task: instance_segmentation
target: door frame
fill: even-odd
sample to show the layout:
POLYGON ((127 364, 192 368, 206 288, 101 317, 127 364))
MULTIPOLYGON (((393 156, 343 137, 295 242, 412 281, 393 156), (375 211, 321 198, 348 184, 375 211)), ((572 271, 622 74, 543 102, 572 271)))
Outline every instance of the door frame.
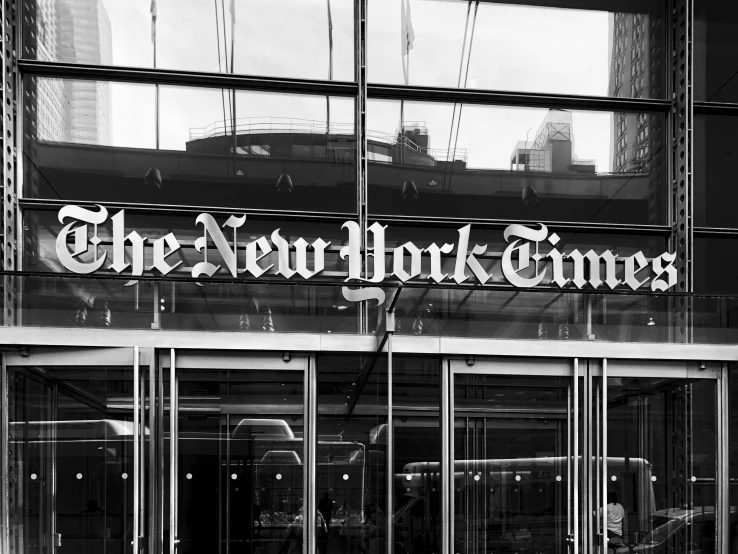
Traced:
POLYGON ((454 508, 455 466, 454 452, 455 438, 454 434, 456 415, 454 393, 456 375, 481 375, 563 377, 569 379, 566 417, 567 423, 567 535, 566 539, 572 547, 571 554, 579 554, 579 471, 578 464, 571 464, 572 453, 579 450, 579 406, 577 400, 579 393, 579 366, 577 358, 547 358, 500 357, 478 358, 468 356, 463 358, 459 357, 443 357, 442 375, 446 375, 442 397, 442 454, 444 458, 442 462, 443 479, 442 500, 442 511, 445 523, 443 540, 448 552, 454 552, 455 514, 454 508))
MULTIPOLYGON (((611 359, 600 357, 587 358, 569 357, 553 358, 511 356, 467 357, 445 356, 442 361, 442 471, 445 478, 442 493, 442 516, 445 520, 443 542, 448 552, 454 552, 454 481, 452 477, 454 469, 454 377, 458 374, 497 375, 529 375, 572 377, 568 415, 570 423, 567 452, 578 452, 584 459, 579 476, 579 464, 570 464, 570 484, 568 488, 570 515, 567 527, 571 530, 572 554, 596 554, 607 551, 604 516, 606 512, 607 484, 607 439, 607 406, 607 379, 617 377, 657 377, 697 380, 711 380, 715 381, 716 437, 727 436, 729 429, 728 403, 729 395, 727 362, 688 360, 652 360, 629 357, 611 359), (587 417, 580 418, 579 405, 581 395, 583 415, 596 413, 595 421, 587 417), (588 493, 581 496, 584 504, 580 506, 580 487, 585 487, 588 493), (601 378, 601 385, 598 390, 593 386, 594 378, 601 378), (580 419, 582 427, 584 444, 579 444, 580 419), (600 512, 594 520, 589 514, 600 512)), ((729 495, 726 489, 728 474, 728 441, 716 440, 716 553, 726 553, 729 545, 729 495)))
MULTIPOLYGON (((316 528, 316 514, 308 507, 316 504, 315 492, 310 484, 316 483, 317 429, 317 378, 315 354, 291 354, 277 352, 256 354, 248 351, 218 351, 175 349, 160 349, 157 353, 160 376, 159 383, 162 388, 165 374, 169 377, 168 401, 159 402, 159 409, 169 412, 169 503, 169 541, 161 551, 170 554, 179 554, 178 521, 178 488, 179 482, 178 453, 179 381, 182 370, 201 370, 206 372, 211 370, 302 371, 304 380, 303 405, 304 430, 303 441, 303 453, 304 529, 303 554, 315 552, 315 534, 307 531, 316 528)), ((158 476, 163 503, 164 480, 163 466, 165 456, 161 456, 162 471, 158 476)), ((162 428, 159 439, 160 447, 163 454, 165 432, 162 428)), ((160 528, 163 540, 163 520, 160 528)), ((166 398, 163 393, 160 398, 166 398)))

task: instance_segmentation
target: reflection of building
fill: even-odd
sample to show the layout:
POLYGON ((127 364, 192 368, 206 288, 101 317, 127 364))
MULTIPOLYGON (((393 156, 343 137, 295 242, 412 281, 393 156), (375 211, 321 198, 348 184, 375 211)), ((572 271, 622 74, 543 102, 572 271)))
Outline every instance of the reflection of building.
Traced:
POLYGON ((596 168, 594 160, 579 160, 574 153, 574 136, 571 112, 562 110, 549 110, 533 141, 518 141, 511 157, 510 164, 511 170, 526 171, 596 173, 596 168))
MULTIPOLYGON (((636 98, 660 98, 663 89, 661 41, 662 40, 661 19, 644 14, 616 13, 611 15, 612 53, 608 94, 613 97, 636 98)), ((613 172, 642 171, 660 145, 654 145, 651 137, 661 136, 657 130, 649 127, 656 124, 656 119, 644 113, 623 113, 619 112, 614 114, 614 129, 613 172)))
MULTIPOLYGON (((38 59, 52 61, 59 60, 70 63, 108 65, 112 64, 112 36, 110 20, 101 0, 38 0, 36 7, 38 27, 36 46, 38 59)), ((84 80, 45 80, 38 87, 38 136, 39 140, 94 144, 108 144, 110 140, 110 87, 108 83, 84 80)))
MULTIPOLYGON (((609 95, 614 97, 631 98, 662 98, 664 89, 663 45, 664 39, 662 18, 640 13, 610 13, 611 49, 609 95)), ((663 118, 657 114, 614 112, 613 137, 612 171, 616 173, 635 172, 650 174, 652 191, 649 211, 655 219, 661 207, 659 202, 662 185, 661 177, 664 173, 663 132, 663 118)))

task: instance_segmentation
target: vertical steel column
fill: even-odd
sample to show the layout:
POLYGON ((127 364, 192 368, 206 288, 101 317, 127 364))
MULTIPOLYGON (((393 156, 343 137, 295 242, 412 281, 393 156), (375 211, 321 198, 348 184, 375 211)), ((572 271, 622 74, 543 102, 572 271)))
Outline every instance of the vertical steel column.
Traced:
POLYGON ((169 471, 169 546, 169 550, 170 554, 175 554, 178 542, 178 493, 177 489, 178 485, 178 389, 176 375, 176 358, 175 349, 170 349, 170 386, 169 415, 170 420, 169 431, 170 440, 169 451, 170 460, 169 471))
POLYGON ((230 515, 231 509, 231 481, 230 477, 232 469, 231 468, 231 414, 225 414, 225 430, 226 450, 226 471, 224 477, 226 492, 226 507, 223 516, 226 520, 226 538, 225 542, 226 546, 225 550, 226 554, 231 554, 231 519, 230 515))
POLYGON ((48 458, 45 462, 50 478, 50 486, 44 495, 44 501, 48 503, 48 514, 49 518, 46 525, 53 546, 60 545, 61 538, 57 533, 57 496, 58 484, 57 461, 57 439, 58 435, 57 431, 58 419, 58 384, 54 383, 49 386, 50 400, 50 405, 49 416, 50 422, 47 439, 49 442, 49 447, 44 450, 48 453, 48 458))
MULTIPOLYGON (((158 519, 158 465, 157 461, 158 451, 159 422, 157 418, 156 401, 156 361, 151 350, 147 348, 148 376, 148 409, 149 443, 148 508, 148 553, 157 553, 158 519)), ((146 407, 146 392, 144 387, 144 393, 142 397, 142 404, 146 407)), ((143 439, 145 445, 146 441, 145 425, 144 426, 143 439)))
POLYGON ((579 397, 579 362, 578 358, 574 358, 574 395, 572 400, 574 411, 573 417, 574 421, 574 426, 573 433, 574 437, 573 454, 573 498, 574 502, 573 511, 573 554, 579 554, 579 458, 579 405, 578 401, 579 397))
POLYGON ((157 387, 156 386, 157 394, 156 411, 157 427, 156 433, 157 441, 157 458, 158 462, 156 468, 157 475, 156 484, 156 500, 157 510, 156 514, 157 526, 158 531, 156 537, 157 553, 164 553, 164 545, 163 541, 164 529, 164 479, 165 445, 164 412, 165 397, 164 392, 164 378, 163 365, 161 362, 156 350, 152 348, 151 352, 152 364, 156 363, 157 387))
POLYGON ((9 528, 9 477, 8 473, 9 467, 8 459, 9 455, 9 426, 8 422, 9 412, 8 408, 9 396, 6 360, 6 354, 0 353, 1 360, 0 369, 0 552, 10 553, 9 528))
MULTIPOLYGON (((693 37, 692 23, 693 19, 693 0, 672 0, 673 28, 673 86, 672 91, 674 104, 670 116, 670 123, 673 143, 672 156, 672 176, 671 220, 672 226, 671 248, 676 254, 676 266, 678 270, 678 292, 689 292, 693 291, 693 192, 692 169, 693 152, 692 141, 693 110, 692 95, 693 71, 692 67, 693 37)), ((692 342, 692 300, 687 298, 674 299, 673 318, 674 341, 682 343, 692 342)))
POLYGON ((387 424, 387 480, 386 484, 387 490, 387 501, 386 520, 387 524, 386 535, 386 542, 387 554, 393 554, 394 534, 394 439, 393 416, 393 361, 392 352, 393 334, 390 330, 390 318, 392 318, 392 328, 394 328, 394 314, 387 311, 387 357, 388 401, 387 424))
MULTIPOLYGON (((357 88, 357 95, 355 101, 356 164, 357 211, 362 239, 361 247, 363 254, 365 271, 368 267, 367 244, 367 155, 366 110, 367 86, 366 61, 367 0, 354 0, 355 52, 355 65, 357 88)), ((368 329, 367 302, 360 302, 358 313, 358 330, 360 334, 366 334, 368 329)))
MULTIPOLYGON (((0 11, 2 18, 2 34, 0 38, 0 54, 2 61, 4 78, 0 92, 1 115, 0 128, 0 146, 2 150, 2 181, 0 185, 3 194, 2 227, 0 234, 2 238, 3 266, 4 271, 13 271, 17 269, 17 234, 18 230, 17 217, 18 204, 17 199, 17 132, 16 128, 18 97, 20 86, 19 74, 16 70, 17 54, 19 50, 17 27, 20 21, 18 14, 18 7, 14 1, 0 2, 0 11)), ((16 279, 12 276, 4 276, 3 281, 3 325, 14 325, 16 304, 16 279)))
POLYGON ((441 423, 441 436, 442 440, 441 451, 440 477, 441 487, 441 520, 442 524, 441 535, 441 552, 452 553, 451 530, 452 525, 451 514, 451 505, 453 481, 453 466, 451 459, 450 427, 453 423, 450 413, 450 397, 454 391, 449 389, 451 367, 448 358, 444 357, 441 361, 441 423))
POLYGON ((303 541, 303 554, 310 554, 316 552, 317 514, 316 490, 317 444, 317 356, 313 353, 308 359, 308 367, 305 373, 304 400, 304 457, 306 461, 304 473, 304 496, 305 500, 304 515, 304 536, 308 539, 303 541))
POLYGON ((582 458, 583 462, 582 472, 583 476, 582 519, 583 517, 583 550, 584 554, 591 552, 594 543, 593 538, 592 499, 592 411, 592 376, 591 360, 588 360, 584 376, 584 405, 582 458))
POLYGON ((139 460, 141 456, 139 439, 141 434, 139 405, 140 401, 140 386, 139 347, 135 346, 133 353, 133 451, 133 461, 134 465, 133 482, 133 554, 138 554, 140 551, 140 535, 141 531, 140 522, 140 515, 141 511, 140 506, 140 482, 142 478, 139 460))
POLYGON ((566 517, 567 525, 567 541, 570 541, 573 535, 572 532, 572 489, 573 485, 572 470, 572 427, 573 423, 572 418, 572 391, 573 385, 571 382, 567 388, 567 461, 566 472, 567 494, 567 513, 566 517))
POLYGON ((443 475, 446 484, 449 501, 448 510, 449 514, 449 518, 445 523, 449 525, 448 534, 449 549, 445 552, 453 553, 455 548, 455 445, 455 377, 449 360, 448 375, 448 431, 448 469, 448 473, 443 475))
POLYGON ((716 477, 716 495, 717 546, 716 553, 721 554, 729 553, 730 531, 730 478, 729 455, 730 420, 729 415, 729 367, 727 363, 722 363, 720 377, 717 383, 717 436, 721 439, 716 441, 716 454, 717 458, 716 477))
MULTIPOLYGON (((600 484, 602 489, 601 514, 602 546, 602 554, 607 554, 607 532, 606 528, 607 520, 607 478, 608 468, 607 460, 608 452, 607 445, 608 441, 607 410, 607 359, 602 359, 602 384, 601 388, 602 402, 601 406, 602 410, 601 416, 602 420, 602 437, 601 441, 602 449, 602 469, 601 473, 602 477, 600 484)), ((622 539, 628 544, 629 542, 627 536, 622 539)))

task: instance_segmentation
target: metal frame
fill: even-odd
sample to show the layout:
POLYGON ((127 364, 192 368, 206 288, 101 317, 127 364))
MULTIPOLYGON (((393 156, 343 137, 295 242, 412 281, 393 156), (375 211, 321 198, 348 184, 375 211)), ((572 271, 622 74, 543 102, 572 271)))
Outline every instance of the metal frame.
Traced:
MULTIPOLYGON (((1 219, 3 225, 0 237, 2 237, 3 269, 11 271, 18 269, 17 259, 18 243, 18 222, 17 165, 17 156, 18 130, 17 120, 20 77, 16 69, 16 54, 19 50, 20 7, 12 0, 0 3, 0 15, 2 19, 2 35, 0 39, 0 55, 2 62, 4 76, 0 94, 0 147, 2 151, 2 180, 0 186, 3 194, 1 219)), ((10 275, 3 278, 3 322, 6 326, 15 324, 17 298, 16 279, 10 275)))
MULTIPOLYGON (((674 57, 672 70, 673 80, 672 86, 674 103, 670 116, 670 124, 673 144, 671 169, 673 177, 671 220, 673 227, 671 247, 676 254, 676 265, 678 269, 678 292, 689 292, 693 291, 693 198, 692 175, 693 150, 692 139, 693 106, 692 87, 693 80, 692 57, 693 33, 692 26, 694 10, 692 0, 673 0, 672 52, 674 57)), ((692 318, 692 303, 689 298, 676 300, 673 310, 672 326, 677 342, 689 343, 693 341, 692 318)))
POLYGON ((7 401, 8 397, 7 364, 5 353, 0 353, 0 466, 0 551, 5 552, 10 552, 9 531, 9 480, 8 476, 9 464, 8 458, 9 434, 9 429, 8 420, 9 414, 7 401))
POLYGON ((175 554, 179 541, 178 536, 178 475, 179 471, 178 454, 178 381, 176 371, 176 349, 170 349, 169 377, 170 381, 169 398, 169 438, 170 442, 169 455, 170 462, 169 475, 169 554, 175 554))
MULTIPOLYGON (((289 344, 291 352, 348 352, 363 353, 376 352, 377 338, 371 335, 292 333, 255 333, 252 340, 245 340, 242 332, 203 333, 180 331, 113 330, 99 329, 59 328, 50 334, 46 328, 0 328, 0 343, 8 350, 34 349, 38 346, 84 348, 94 344, 97 348, 112 347, 141 347, 190 349, 195 342, 200 350, 212 350, 254 352, 284 352, 284 344, 289 344)), ((611 360, 713 361, 738 361, 738 345, 638 343, 624 343, 589 341, 497 340, 470 338, 410 336, 400 335, 393 338, 393 352, 399 354, 417 354, 459 356, 473 355, 478 356, 545 358, 607 358, 611 360)))
MULTIPOLYGON (((569 376, 572 380, 568 407, 573 419, 570 424, 568 450, 575 453, 585 446, 579 442, 579 393, 585 394, 584 413, 596 402, 604 438, 607 432, 607 378, 614 376, 636 376, 645 374, 662 377, 714 380, 717 384, 718 434, 726 435, 728 427, 728 364, 694 359, 679 362, 660 360, 650 362, 627 356, 614 360, 593 356, 582 369, 579 357, 551 358, 550 347, 548 353, 527 359, 493 356, 475 358, 473 367, 469 367, 467 358, 454 355, 441 357, 441 463, 443 474, 447 476, 454 463, 454 374, 488 374, 569 376), (585 384, 599 377, 602 384, 598 391, 592 386, 581 388, 580 377, 585 377, 585 384)), ((173 349, 156 364, 153 348, 134 347, 109 349, 99 348, 84 356, 83 364, 97 365, 112 358, 113 365, 130 365, 133 351, 134 405, 134 457, 138 462, 134 468, 134 506, 138 506, 134 520, 134 541, 140 549, 144 540, 157 546, 163 538, 163 466, 163 429, 155 430, 163 420, 163 370, 169 369, 170 383, 170 465, 175 467, 170 473, 170 529, 174 529, 168 547, 171 554, 177 551, 176 524, 176 411, 177 369, 183 367, 179 362, 179 352, 173 349), (147 366, 151 392, 158 389, 159 402, 146 401, 145 374, 141 370, 147 366), (144 433, 147 408, 149 423, 149 456, 144 456, 146 437, 144 433), (154 454, 160 458, 159 463, 151 459, 154 454), (148 474, 149 486, 143 486, 148 474)), ((317 420, 317 355, 314 353, 286 369, 304 371, 305 459, 304 479, 306 506, 315 505, 317 420)), ((601 477, 601 507, 594 499, 581 503, 579 463, 569 464, 570 484, 571 528, 574 554, 591 552, 594 545, 582 540, 596 532, 588 527, 580 534, 579 524, 587 514, 604 506, 606 497, 607 453, 606 440, 598 441, 596 449, 590 453, 602 464, 595 469, 601 477)), ((34 366, 50 363, 80 366, 79 349, 68 350, 71 356, 63 356, 60 348, 3 353, 1 382, 3 393, 7 398, 7 365, 34 366)), ((212 360, 221 360, 231 369, 261 368, 268 356, 239 352, 212 352, 212 360)), ((392 357, 395 351, 390 321, 386 352, 389 366, 388 387, 388 444, 392 444, 392 357)), ((445 521, 452 522, 454 517, 454 483, 446 478, 441 493, 441 511, 445 521)), ((726 548, 729 511, 729 495, 718 487, 718 516, 723 524, 719 544, 726 548)), ((315 537, 309 530, 316 528, 316 514, 305 508, 305 523, 308 540, 304 542, 305 553, 315 551, 315 537)), ((718 478, 722 481, 728 477, 728 450, 726 444, 718 444, 718 478)), ((7 402, 3 402, 2 451, 2 468, 7 472, 7 402)), ((441 539, 445 549, 453 546, 453 525, 443 527, 441 539)), ((189 355, 185 367, 202 368, 203 355, 189 355)), ((389 522, 394 508, 392 481, 389 477, 387 483, 389 522)), ((676 344, 673 348, 676 353, 695 348, 676 344)), ((286 366, 303 356, 296 356, 289 362, 278 360, 274 365, 286 366)), ((594 471, 585 464, 583 478, 594 471)), ((7 499, 7 481, 3 479, 1 486, 7 499)), ((223 365, 215 362, 206 365, 205 369, 223 365)), ((392 451, 390 447, 387 462, 392 464, 392 451)), ((591 479, 585 479, 587 491, 591 486, 591 479)), ((7 542, 6 531, 0 538, 7 542)), ((585 438, 591 435, 585 427, 585 438)))

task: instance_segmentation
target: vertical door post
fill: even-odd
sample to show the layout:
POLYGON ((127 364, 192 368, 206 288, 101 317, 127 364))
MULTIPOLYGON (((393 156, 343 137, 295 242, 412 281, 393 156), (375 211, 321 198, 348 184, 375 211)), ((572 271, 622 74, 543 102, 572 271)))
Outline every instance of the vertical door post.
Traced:
POLYGON ((443 357, 441 364, 441 437, 442 441, 441 450, 441 460, 439 477, 441 482, 441 513, 442 517, 441 542, 441 552, 452 552, 452 535, 453 523, 451 507, 454 475, 451 450, 452 446, 451 437, 451 430, 453 423, 453 417, 450 408, 453 391, 450 387, 450 377, 451 369, 448 357, 443 357))
POLYGON ((304 470, 304 491, 305 505, 304 512, 305 516, 303 520, 305 526, 304 533, 307 540, 303 541, 304 554, 310 554, 316 552, 317 515, 316 472, 318 442, 317 429, 317 355, 311 354, 305 375, 304 398, 304 456, 306 462, 304 470))
POLYGON ((574 437, 573 444, 573 480, 573 550, 574 554, 579 554, 579 453, 579 405, 578 401, 579 395, 579 361, 577 357, 574 360, 574 383, 573 387, 574 393, 572 401, 573 407, 573 433, 574 437))
POLYGON ((170 422, 169 434, 170 438, 169 453, 170 462, 169 469, 169 500, 170 504, 169 517, 169 550, 170 554, 175 554, 178 542, 178 489, 178 390, 176 374, 176 360, 175 349, 170 349, 170 365, 169 416, 170 422))

